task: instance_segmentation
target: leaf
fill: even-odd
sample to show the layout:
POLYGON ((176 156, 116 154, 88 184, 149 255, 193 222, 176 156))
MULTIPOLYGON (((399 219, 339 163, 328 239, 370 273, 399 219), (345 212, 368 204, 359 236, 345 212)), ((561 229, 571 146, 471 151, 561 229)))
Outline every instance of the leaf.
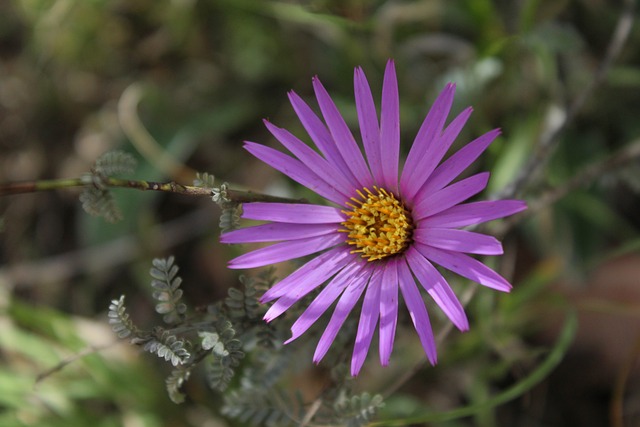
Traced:
POLYGON ((285 426, 294 425, 294 410, 296 414, 295 419, 301 419, 302 408, 300 404, 300 401, 289 396, 279 388, 268 388, 244 387, 240 389, 229 393, 224 396, 224 405, 221 410, 222 414, 253 425, 280 426, 285 426))
POLYGON ((215 184, 215 179, 214 175, 209 174, 205 172, 206 173, 198 173, 200 172, 196 173, 196 178, 193 182, 194 186, 204 188, 213 188, 215 184))
POLYGON ((340 425, 345 425, 349 427, 360 427, 370 422, 377 412, 378 409, 384 405, 383 398, 380 394, 371 396, 369 393, 365 392, 361 394, 352 396, 348 398, 342 397, 338 400, 334 406, 336 411, 337 421, 340 425))
POLYGON ((216 332, 200 332, 198 333, 202 340, 201 346, 206 350, 210 350, 210 355, 207 360, 207 380, 210 387, 215 390, 222 391, 226 390, 230 382, 235 375, 235 369, 240 365, 240 361, 244 358, 244 353, 241 349, 242 345, 240 341, 235 337, 236 333, 229 321, 220 321, 216 326, 216 332))
POLYGON ((222 357, 230 355, 229 353, 225 348, 224 343, 220 341, 220 338, 218 334, 214 332, 199 331, 198 334, 202 340, 201 345, 204 350, 211 350, 215 354, 222 357))
POLYGON ((135 171, 137 164, 136 159, 131 154, 118 150, 107 152, 97 159, 93 168, 94 173, 104 176, 122 175, 133 174, 135 171))
POLYGON ((192 366, 185 369, 183 368, 174 369, 170 375, 165 381, 168 394, 170 398, 174 403, 178 404, 183 403, 185 399, 185 395, 181 391, 182 386, 188 379, 190 377, 192 366))
POLYGON ((79 199, 82 205, 84 211, 93 216, 103 217, 107 222, 114 223, 122 220, 123 216, 112 195, 108 189, 103 189, 93 186, 89 186, 84 188, 83 192, 80 194, 79 199))
POLYGON ((153 279, 151 285, 155 290, 152 294, 153 298, 159 302, 155 307, 156 312, 160 314, 164 314, 163 321, 168 324, 172 325, 182 321, 187 308, 185 304, 180 302, 183 292, 179 287, 183 281, 177 274, 179 269, 177 265, 174 265, 175 258, 172 256, 166 259, 154 259, 152 262, 153 266, 150 270, 150 274, 153 279))
POLYGON ((125 338, 134 335, 134 336, 138 335, 139 331, 131 321, 124 305, 125 296, 123 295, 117 300, 112 300, 108 312, 109 322, 112 326, 112 330, 116 333, 119 338, 125 338))
POLYGON ((144 350, 155 354, 159 357, 171 362, 172 366, 177 366, 183 364, 189 359, 190 355, 189 351, 185 347, 185 341, 179 339, 168 331, 165 331, 158 327, 154 333, 154 335, 144 340, 132 340, 136 344, 142 344, 144 341, 144 350))

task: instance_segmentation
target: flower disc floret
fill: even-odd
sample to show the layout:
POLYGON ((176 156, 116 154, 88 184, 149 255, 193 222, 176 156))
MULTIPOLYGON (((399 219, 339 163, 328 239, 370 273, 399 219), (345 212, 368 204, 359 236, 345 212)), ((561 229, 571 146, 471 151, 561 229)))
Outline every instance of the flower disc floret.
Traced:
POLYGON ((366 188, 357 191, 359 198, 351 197, 352 202, 345 203, 353 209, 349 211, 342 210, 349 218, 341 224, 345 227, 339 231, 348 233, 347 243, 356 247, 351 253, 360 253, 362 257, 370 261, 374 261, 404 252, 409 246, 412 240, 413 226, 411 215, 402 202, 396 198, 394 194, 383 189, 373 186, 374 192, 366 188))

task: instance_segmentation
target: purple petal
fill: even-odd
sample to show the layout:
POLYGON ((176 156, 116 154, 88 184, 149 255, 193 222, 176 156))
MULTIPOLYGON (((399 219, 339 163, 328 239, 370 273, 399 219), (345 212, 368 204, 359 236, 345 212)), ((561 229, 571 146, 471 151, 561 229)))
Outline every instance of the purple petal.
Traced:
POLYGON ((354 73, 354 87, 356 107, 363 144, 371 171, 373 175, 375 185, 383 186, 383 173, 380 146, 380 132, 377 115, 374 102, 370 88, 363 70, 358 66, 354 73))
POLYGON ((270 221, 298 224, 335 224, 343 222, 347 219, 340 210, 335 207, 307 204, 274 203, 266 202, 243 203, 243 213, 242 218, 248 219, 270 221))
POLYGON ((439 138, 452 105, 455 91, 455 84, 448 83, 433 104, 421 126, 413 143, 408 154, 400 180, 401 190, 402 194, 414 194, 417 188, 414 190, 411 184, 416 174, 419 173, 421 162, 426 153, 432 151, 432 146, 439 138))
POLYGON ((343 118, 327 92, 317 77, 313 79, 313 85, 317 100, 330 132, 343 158, 362 188, 362 187, 372 187, 372 180, 371 175, 358 146, 353 136, 343 118))
POLYGON ((424 302, 416 286, 415 281, 405 261, 403 260, 398 264, 399 282, 401 291, 406 305, 415 328, 417 332, 424 350, 431 364, 434 365, 437 363, 437 356, 436 345, 432 329, 424 302))
POLYGON ((482 285, 500 291, 509 292, 512 287, 509 282, 497 273, 479 261, 465 254, 438 249, 418 243, 415 246, 421 254, 431 261, 457 274, 482 285))
POLYGON ((329 162, 341 172, 348 179, 352 186, 359 186, 358 182, 353 175, 339 151, 337 146, 327 128, 313 111, 294 91, 289 92, 290 101, 303 126, 315 144, 329 162))
POLYGON ((413 209, 414 219, 419 220, 434 215, 460 203, 484 190, 488 182, 490 174, 487 172, 483 172, 457 182, 434 193, 428 195, 417 202, 413 209))
POLYGON ((347 178, 342 175, 341 171, 329 163, 316 152, 285 129, 280 128, 265 120, 264 123, 273 136, 277 139, 306 166, 319 177, 342 194, 344 197, 344 201, 348 201, 353 192, 352 187, 347 178))
POLYGON ((398 275, 397 258, 391 258, 383 268, 383 274, 381 286, 380 309, 380 319, 379 350, 380 362, 383 367, 388 365, 393 347, 395 333, 396 329, 398 309, 398 275))
POLYGON ((373 273, 368 286, 364 299, 356 337, 354 347, 351 365, 351 376, 357 376, 365 360, 375 331, 375 327, 378 321, 380 312, 380 293, 382 274, 381 269, 377 268, 373 273))
POLYGON ((286 175, 295 181, 308 188, 325 198, 337 204, 343 204, 346 197, 333 186, 325 181, 312 171, 302 162, 272 148, 251 142, 245 141, 244 148, 260 160, 286 175))
POLYGON ((266 291, 259 301, 265 303, 286 295, 298 295, 301 289, 314 288, 342 269, 343 267, 357 259, 357 255, 351 254, 349 248, 345 247, 337 247, 319 255, 302 266, 285 278, 266 291))
POLYGON ((287 344, 296 339, 309 329, 311 325, 316 322, 329 307, 340 295, 347 285, 351 282, 353 278, 366 264, 362 262, 351 264, 342 269, 326 287, 318 295, 291 327, 292 337, 284 343, 287 344))
POLYGON ((526 202, 518 200, 497 200, 495 201, 481 201, 457 205, 437 214, 419 221, 422 227, 435 227, 451 228, 462 227, 477 224, 509 216, 527 209, 526 202))
POLYGON ((419 166, 418 173, 414 174, 406 186, 407 192, 402 195, 408 200, 412 200, 418 191, 431 175, 438 164, 442 159, 462 129, 472 112, 472 108, 469 107, 461 112, 447 127, 440 138, 437 138, 428 151, 422 159, 419 166))
POLYGON ((406 252, 406 258, 412 270, 418 281, 447 316, 451 321, 459 330, 464 331, 469 329, 469 323, 463 307, 444 278, 431 263, 413 247, 406 252))
POLYGON ((230 261, 228 267, 232 269, 244 269, 260 267, 302 257, 328 248, 339 244, 345 241, 346 237, 345 233, 336 233, 332 235, 312 237, 278 243, 246 253, 230 261))
POLYGON ((428 194, 433 193, 445 187, 476 160, 488 147, 501 132, 500 129, 494 129, 469 143, 459 150, 437 167, 429 178, 416 195, 417 201, 428 194))
POLYGON ((444 228, 419 228, 414 231, 413 238, 420 243, 441 249, 452 251, 485 255, 499 255, 503 254, 503 249, 501 244, 497 239, 492 236, 482 234, 464 230, 444 228))
POLYGON ((369 268, 363 268, 360 272, 352 281, 342 295, 336 306, 333 314, 323 334, 320 339, 313 357, 314 363, 319 363, 326 354, 329 348, 333 342, 339 330, 343 324, 346 318, 357 302, 370 279, 373 269, 369 268))
POLYGON ((293 240, 324 235, 337 232, 338 226, 334 224, 299 224, 277 223, 268 223, 263 225, 254 226, 223 233, 220 237, 220 242, 231 244, 280 241, 289 240, 293 240))
POLYGON ((380 140, 380 145, 384 187, 389 190, 397 194, 400 137, 399 99, 398 90, 398 86, 394 63, 392 60, 389 60, 385 70, 383 85, 381 105, 380 140))

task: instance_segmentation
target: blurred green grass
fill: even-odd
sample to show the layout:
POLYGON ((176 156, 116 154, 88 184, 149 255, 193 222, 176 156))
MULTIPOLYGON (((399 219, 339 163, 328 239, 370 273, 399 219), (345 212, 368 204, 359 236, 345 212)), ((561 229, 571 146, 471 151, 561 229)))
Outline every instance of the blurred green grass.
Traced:
MULTIPOLYGON (((103 152, 117 147, 136 153, 134 141, 122 131, 118 119, 118 101, 125 90, 135 84, 143 88, 137 114, 161 147, 191 168, 258 191, 298 192, 290 182, 254 161, 240 148, 244 139, 274 144, 260 122, 264 117, 303 136, 285 95, 291 88, 311 100, 311 76, 319 75, 351 125, 357 125, 352 85, 353 67, 362 64, 373 88, 379 88, 385 61, 392 56, 397 64, 401 98, 403 149, 407 149, 433 99, 446 81, 457 81, 455 113, 472 104, 475 110, 457 145, 497 126, 504 134, 474 168, 491 171, 490 192, 499 191, 518 174, 552 117, 580 94, 601 62, 622 5, 597 0, 459 1, 432 0, 410 1, 321 0, 295 1, 199 0, 150 1, 62 0, 16 0, 0 3, 0 181, 78 176, 103 152)), ((141 322, 150 322, 153 307, 145 302, 147 287, 145 271, 151 258, 174 253, 184 272, 186 298, 196 302, 218 299, 233 282, 233 275, 224 269, 228 251, 216 243, 218 211, 205 201, 121 191, 116 194, 126 220, 113 226, 81 213, 75 194, 28 195, 1 200, 0 283, 5 293, 0 336, 0 423, 4 425, 205 425, 219 425, 214 413, 219 402, 196 384, 188 408, 168 404, 161 378, 148 356, 113 356, 108 352, 86 356, 34 386, 35 376, 92 343, 78 333, 78 321, 105 326, 108 301, 124 292, 131 296, 141 322), (70 279, 50 269, 45 284, 11 276, 11 266, 105 243, 118 236, 133 236, 140 248, 135 259, 104 272, 81 266, 70 279), (197 209, 210 209, 212 226, 196 230, 169 249, 160 250, 148 238, 152 227, 180 218, 197 209)), ((638 162, 627 170, 606 175, 526 221, 506 241, 517 252, 505 268, 516 276, 516 288, 509 298, 481 295, 469 307, 474 326, 468 334, 449 339, 442 350, 442 373, 426 375, 436 385, 458 368, 464 381, 482 371, 467 398, 477 401, 517 372, 518 364, 537 352, 524 341, 541 329, 539 318, 551 301, 564 300, 566 292, 556 287, 558 281, 586 286, 588 275, 611 255, 638 254, 638 162), (486 372, 500 350, 523 357, 499 372, 486 372)), ((562 137, 541 182, 526 193, 531 200, 550 187, 561 185, 586 165, 602 160, 639 136, 640 32, 635 28, 617 63, 562 137)), ((140 155, 140 179, 172 179, 153 161, 140 155)), ((436 393, 412 382, 402 393, 418 401, 440 402, 436 393)), ((483 413, 468 423, 487 426, 496 421, 496 415, 483 413)), ((459 390, 444 389, 443 406, 461 403, 452 398, 459 390)))

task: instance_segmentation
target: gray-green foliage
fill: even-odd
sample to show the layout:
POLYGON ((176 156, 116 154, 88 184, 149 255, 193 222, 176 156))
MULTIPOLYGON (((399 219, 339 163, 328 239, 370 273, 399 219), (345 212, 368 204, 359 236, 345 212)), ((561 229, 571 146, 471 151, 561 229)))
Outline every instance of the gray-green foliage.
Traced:
POLYGON ((173 370, 171 374, 166 378, 165 382, 168 394, 171 400, 176 404, 183 403, 185 399, 185 395, 181 390, 183 385, 189 378, 194 365, 188 366, 183 366, 173 370))
MULTIPOLYGON (((191 355, 187 348, 191 344, 187 341, 179 338, 169 329, 157 326, 150 331, 145 331, 136 327, 126 311, 124 304, 124 295, 117 300, 113 300, 109 308, 108 317, 113 330, 121 338, 131 337, 131 343, 138 345, 142 345, 144 350, 154 354, 170 362, 173 366, 182 365, 189 359, 191 355)), ((154 259, 150 273, 153 279, 150 285, 155 289, 152 296, 161 303, 156 305, 156 311, 164 315, 163 320, 168 324, 173 324, 183 320, 183 315, 187 307, 179 301, 182 295, 182 291, 179 287, 181 283, 181 278, 177 276, 178 268, 174 263, 174 257, 166 259, 154 259)))
POLYGON ((159 327, 155 327, 152 334, 146 337, 136 338, 132 339, 132 343, 137 344, 144 344, 143 348, 147 351, 155 354, 159 357, 171 362, 173 366, 184 364, 190 356, 189 352, 185 347, 187 342, 178 338, 169 331, 159 327))
POLYGON ((106 178, 116 175, 130 174, 134 172, 136 167, 137 161, 131 154, 121 151, 115 151, 107 152, 97 159, 89 173, 83 176, 83 181, 90 185, 84 188, 79 197, 83 210, 91 215, 103 217, 107 222, 114 223, 122 219, 122 213, 115 201, 111 192, 104 184, 106 178))
POLYGON ((138 330, 130 319, 130 317, 125 308, 124 303, 125 296, 123 295, 117 300, 112 300, 108 312, 109 322, 112 326, 112 330, 116 333, 119 338, 126 338, 132 335, 138 335, 139 331, 138 330))
POLYGON ((255 426, 288 426, 300 424, 300 420, 304 417, 304 403, 299 393, 289 395, 280 387, 267 388, 255 387, 251 385, 245 385, 225 395, 222 413, 230 417, 255 426))
POLYGON ((382 404, 382 397, 366 394, 354 395, 350 386, 348 369, 334 369, 331 381, 316 402, 315 408, 311 410, 298 393, 285 389, 281 383, 295 368, 296 353, 293 347, 281 344, 289 333, 284 322, 265 323, 262 319, 266 308, 258 302, 260 297, 274 282, 273 271, 268 269, 256 277, 240 276, 240 287, 229 289, 226 297, 208 306, 207 310, 192 311, 181 300, 181 280, 173 256, 166 259, 154 259, 150 271, 153 298, 157 301, 156 312, 163 315, 163 325, 146 330, 135 326, 126 309, 123 296, 111 302, 108 315, 113 330, 121 338, 127 338, 134 344, 170 363, 174 368, 165 381, 168 395, 174 403, 184 402, 183 385, 200 365, 204 368, 205 378, 211 389, 224 394, 223 414, 251 425, 281 426, 298 425, 302 420, 358 427, 367 423, 382 404))
POLYGON ((235 229, 239 226, 240 218, 242 211, 242 204, 233 201, 227 196, 228 187, 228 183, 223 183, 218 187, 212 188, 212 200, 219 205, 222 210, 220 217, 219 224, 222 231, 225 232, 235 229))
POLYGON ((155 290, 152 294, 153 298, 158 301, 155 308, 156 312, 164 315, 163 319, 166 324, 174 324, 184 320, 184 315, 187 308, 185 304, 180 301, 183 291, 179 288, 183 279, 177 276, 178 270, 178 266, 174 265, 174 257, 172 256, 167 259, 153 259, 153 266, 150 270, 150 274, 153 279, 151 285, 155 290))
POLYGON ((224 391, 228 386, 235 374, 235 370, 240 364, 245 355, 241 349, 242 345, 241 341, 235 337, 236 333, 232 325, 229 321, 220 321, 215 326, 214 331, 208 332, 199 332, 200 337, 202 338, 201 345, 204 350, 209 350, 209 355, 206 360, 207 375, 206 376, 208 384, 213 390, 224 391))
POLYGON ((83 210, 89 214, 95 216, 102 216, 107 222, 114 223, 120 221, 122 218, 122 213, 115 201, 111 193, 108 189, 95 187, 86 187, 80 195, 79 197, 83 210))
POLYGON ((380 407, 384 406, 383 397, 378 394, 372 396, 366 392, 348 397, 346 396, 335 402, 334 406, 336 417, 336 423, 350 427, 359 427, 364 425, 371 421, 380 407))
POLYGON ((179 389, 189 377, 193 368, 204 360, 209 385, 216 390, 223 391, 228 387, 245 355, 243 348, 248 345, 252 347, 263 345, 272 346, 270 327, 261 320, 260 312, 261 308, 258 301, 260 291, 268 287, 273 279, 268 274, 257 280, 241 277, 242 289, 230 289, 227 298, 210 305, 205 313, 189 315, 187 307, 182 301, 181 279, 178 275, 178 268, 173 257, 165 259, 154 259, 150 270, 152 293, 153 298, 158 302, 155 308, 158 313, 163 315, 164 326, 156 326, 149 330, 137 327, 131 319, 126 309, 124 296, 112 301, 109 307, 108 317, 113 330, 120 338, 129 338, 131 343, 142 346, 145 350, 171 363, 175 368, 166 381, 168 393, 173 401, 179 403, 185 399, 179 389))
POLYGON ((92 169, 92 173, 96 175, 107 176, 124 175, 131 174, 135 171, 137 164, 136 159, 131 154, 118 150, 106 152, 96 160, 93 168, 92 169))
POLYGON ((215 176, 206 172, 202 173, 198 172, 196 174, 196 178, 193 182, 194 186, 198 187, 207 188, 213 188, 215 184, 215 176))
POLYGON ((112 330, 117 334, 119 338, 130 338, 131 344, 142 345, 144 350, 155 354, 176 366, 180 364, 184 364, 190 356, 189 351, 185 348, 186 342, 162 327, 156 327, 149 331, 142 330, 135 326, 126 310, 124 303, 124 294, 117 300, 112 300, 108 312, 109 322, 112 326, 112 330))

